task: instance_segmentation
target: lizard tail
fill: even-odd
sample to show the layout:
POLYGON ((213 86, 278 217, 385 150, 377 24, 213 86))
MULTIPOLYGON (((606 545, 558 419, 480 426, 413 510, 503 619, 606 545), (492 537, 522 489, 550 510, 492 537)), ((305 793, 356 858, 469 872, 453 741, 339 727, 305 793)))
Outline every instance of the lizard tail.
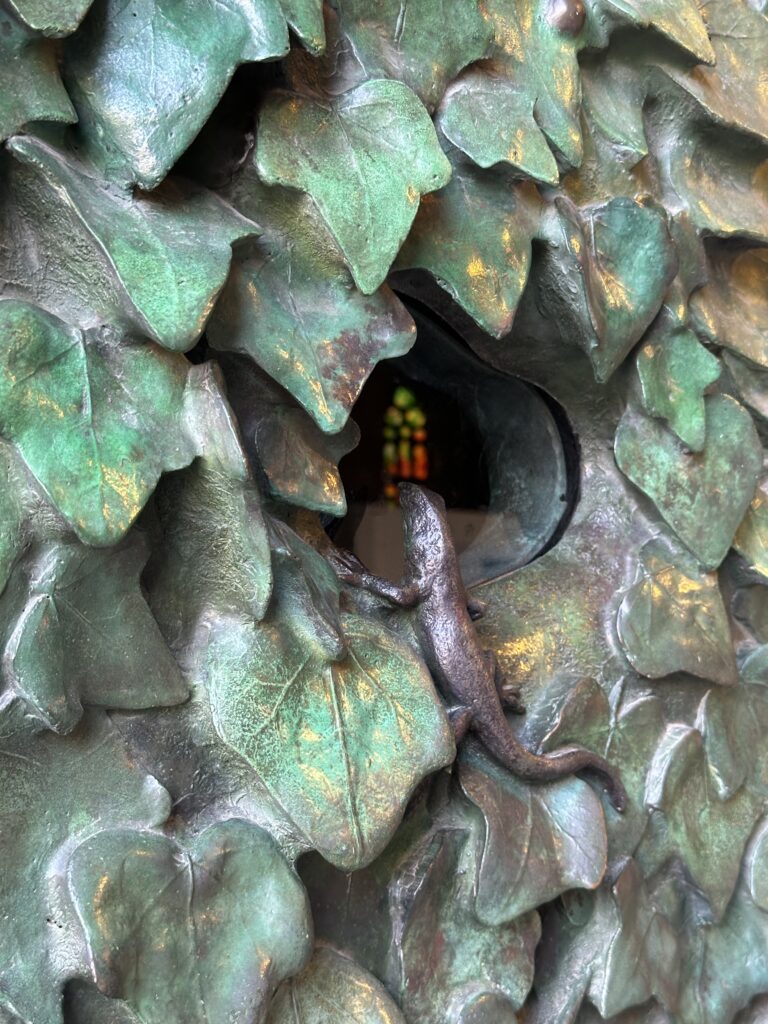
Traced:
POLYGON ((628 798, 618 772, 601 756, 583 747, 575 746, 562 748, 543 755, 537 754, 523 746, 512 732, 504 716, 500 714, 491 721, 474 722, 474 727, 481 740, 496 759, 517 776, 528 781, 540 782, 553 781, 581 771, 593 772, 603 779, 611 802, 616 810, 621 813, 626 809, 628 798))

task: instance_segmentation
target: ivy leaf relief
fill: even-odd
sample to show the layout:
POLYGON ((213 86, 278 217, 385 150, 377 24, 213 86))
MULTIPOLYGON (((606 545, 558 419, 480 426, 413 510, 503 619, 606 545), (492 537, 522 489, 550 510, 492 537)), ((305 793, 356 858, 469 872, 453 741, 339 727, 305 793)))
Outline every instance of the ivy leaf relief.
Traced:
POLYGON ((764 476, 759 485, 745 516, 734 537, 733 546, 745 560, 751 570, 764 579, 768 579, 768 477, 764 476))
POLYGON ((80 328, 92 328, 110 322, 147 337, 172 350, 187 350, 197 342, 229 270, 232 241, 258 233, 258 228, 209 190, 180 180, 169 180, 153 193, 130 193, 104 182, 89 166, 29 135, 12 139, 8 145, 15 158, 9 164, 5 205, 0 214, 10 242, 0 256, 0 264, 9 282, 27 278, 26 296, 80 328), (57 271, 50 276, 40 268, 54 263, 57 271), (45 218, 35 215, 45 208, 45 218))
POLYGON ((691 331, 678 327, 652 333, 641 347, 637 356, 637 369, 640 381, 644 407, 649 414, 663 418, 684 444, 692 451, 701 451, 705 445, 706 430, 704 394, 719 377, 721 370, 719 361, 699 343, 691 331))
POLYGON ((622 197, 580 208, 564 198, 557 201, 555 207, 557 213, 543 230, 547 237, 546 259, 537 281, 541 305, 574 335, 591 360, 597 381, 606 381, 620 364, 660 310, 668 287, 677 271, 677 262, 665 215, 661 208, 622 197))
POLYGON ((654 756, 646 786, 645 803, 652 811, 651 826, 636 855, 645 876, 649 876, 671 858, 677 859, 694 885, 705 895, 711 909, 711 920, 720 921, 736 887, 741 859, 751 833, 760 815, 761 800, 744 787, 725 800, 720 796, 709 768, 703 737, 697 729, 680 724, 670 725, 654 756), (715 860, 711 852, 715 846, 721 852, 715 860))
POLYGON ((83 704, 112 708, 143 708, 183 703, 190 694, 140 591, 138 577, 147 557, 144 545, 134 538, 103 552, 75 544, 49 543, 32 550, 16 568, 10 584, 0 600, 0 614, 6 622, 2 652, 3 703, 20 698, 26 701, 33 716, 55 731, 69 732, 81 717, 83 704), (119 608, 119 627, 115 618, 119 608))
POLYGON ((545 936, 551 930, 552 939, 530 1016, 531 1024, 566 1024, 574 1019, 582 1001, 589 1000, 599 1011, 602 1018, 611 1018, 654 997, 669 1007, 675 1006, 681 965, 679 946, 673 927, 660 910, 649 891, 637 863, 626 856, 615 865, 612 876, 593 897, 574 895, 565 899, 563 906, 549 909, 544 920, 545 936))
POLYGON ((261 109, 255 162, 261 178, 268 184, 282 184, 310 194, 342 252, 357 285, 364 294, 371 294, 381 285, 416 215, 421 194, 441 188, 450 179, 450 166, 439 145, 432 122, 416 96, 403 83, 376 78, 325 102, 279 90, 270 93, 261 109))
POLYGON ((304 888, 268 834, 242 820, 232 819, 210 827, 186 843, 156 834, 126 830, 104 831, 77 847, 68 869, 69 889, 87 937, 93 979, 103 993, 124 1000, 145 1024, 208 1024, 212 1019, 247 1024, 263 1016, 273 991, 282 980, 301 969, 310 954, 311 928, 304 888))
POLYGON ((406 309, 385 284, 368 297, 355 288, 335 243, 310 197, 290 189, 263 186, 249 167, 232 190, 232 201, 246 216, 258 218, 263 232, 258 242, 239 248, 229 280, 212 316, 206 336, 216 350, 246 354, 295 397, 323 430, 331 433, 341 430, 371 370, 379 360, 405 354, 415 341, 415 327, 406 309))
POLYGON ((762 368, 768 368, 768 253, 763 249, 740 249, 735 252, 724 249, 710 253, 710 271, 708 283, 691 297, 691 311, 694 325, 698 333, 709 343, 724 346, 762 368))
POLYGON ((619 638, 629 661, 638 672, 650 678, 661 678, 677 672, 684 672, 725 685, 736 685, 738 675, 727 613, 720 592, 716 574, 701 572, 693 559, 660 540, 654 540, 644 546, 637 578, 625 595, 619 609, 617 623, 619 638))
MULTIPOLYGON (((360 867, 374 858, 392 834, 410 792, 423 776, 452 760, 453 744, 446 718, 425 668, 403 643, 381 626, 348 614, 340 619, 342 631, 335 643, 325 640, 326 652, 306 637, 305 627, 267 618, 263 627, 236 627, 232 622, 212 634, 206 661, 213 719, 219 736, 249 763, 301 833, 331 862, 346 868, 360 867)), ((299 600, 282 592, 284 603, 299 600)))
POLYGON ((742 406, 728 396, 716 395, 705 398, 706 442, 702 452, 688 453, 677 438, 658 421, 648 417, 629 407, 620 421, 615 440, 616 461, 623 473, 650 498, 664 519, 707 569, 715 569, 724 558, 755 491, 762 465, 761 446, 751 417, 742 406), (725 477, 730 481, 726 492, 720 484, 725 477))
POLYGON ((34 121, 47 121, 71 123, 78 118, 61 80, 54 47, 46 40, 41 39, 5 11, 0 10, 0 140, 4 140, 34 121))
POLYGON ((88 336, 38 308, 13 299, 0 302, 0 434, 16 446, 30 470, 82 540, 95 545, 113 543, 126 532, 154 488, 161 473, 188 464, 196 454, 195 445, 183 422, 183 403, 189 363, 152 345, 122 345, 106 334, 88 336))
POLYGON ((87 976, 88 953, 73 914, 68 914, 65 887, 66 852, 106 827, 151 827, 162 824, 171 810, 167 792, 130 757, 103 713, 88 712, 75 731, 62 738, 48 731, 38 732, 18 702, 0 711, 0 782, 5 795, 0 812, 4 864, 0 886, 0 907, 6 923, 0 936, 0 990, 24 1020, 38 1024, 61 1024, 61 985, 76 973, 87 976))
POLYGON ((430 272, 435 279, 483 329, 499 339, 510 331, 518 304, 527 281, 531 261, 532 241, 538 230, 542 201, 536 187, 530 183, 513 181, 498 170, 492 174, 472 166, 452 147, 449 156, 454 167, 451 181, 442 190, 423 198, 412 229, 397 258, 396 269, 421 268, 430 272))
POLYGON ((463 67, 484 57, 490 44, 491 28, 481 12, 479 4, 462 0, 440 0, 427 4, 404 5, 400 0, 342 0, 338 5, 341 27, 369 78, 392 78, 400 81, 412 89, 430 111, 434 110, 449 83, 463 67), (450 32, 443 31, 449 25, 450 32))
POLYGON ((338 516, 346 515, 347 506, 338 466, 340 459, 355 447, 361 434, 353 421, 348 420, 346 426, 336 434, 324 434, 288 393, 249 361, 236 356, 224 359, 224 370, 228 380, 227 394, 237 416, 249 454, 266 477, 270 492, 274 497, 297 506, 338 516))
POLYGON ((602 807, 599 798, 586 783, 574 778, 551 785, 527 784, 498 766, 475 745, 462 749, 459 779, 463 793, 482 814, 484 835, 476 861, 474 910, 480 920, 489 925, 496 925, 511 921, 569 889, 598 887, 606 869, 607 843, 602 807))
POLYGON ((223 93, 236 67, 242 62, 274 59, 287 54, 289 46, 287 25, 278 0, 223 0, 200 0, 192 9, 171 0, 106 0, 98 5, 66 49, 65 80, 79 113, 82 141, 95 163, 103 169, 110 180, 134 183, 145 189, 154 189, 197 135, 223 93))
POLYGON ((701 63, 713 64, 717 58, 708 34, 707 4, 704 4, 704 13, 696 0, 618 0, 601 0, 602 5, 608 8, 612 8, 633 25, 645 27, 652 27, 686 50, 701 63))
POLYGON ((285 982, 278 991, 271 1006, 266 1024, 327 1024, 329 1007, 343 1008, 342 1013, 353 1024, 405 1024, 405 1020, 391 997, 377 980, 347 956, 327 946, 318 946, 310 962, 303 972, 285 982))

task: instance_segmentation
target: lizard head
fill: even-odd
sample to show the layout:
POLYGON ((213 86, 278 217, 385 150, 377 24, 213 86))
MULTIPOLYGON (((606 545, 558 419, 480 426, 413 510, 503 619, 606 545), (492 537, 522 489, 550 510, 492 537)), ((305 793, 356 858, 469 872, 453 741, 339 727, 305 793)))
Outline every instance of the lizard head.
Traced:
POLYGON ((445 519, 446 511, 444 499, 436 493, 422 486, 411 483, 400 483, 399 488, 401 509, 403 514, 406 551, 407 557, 416 560, 421 570, 439 569, 444 561, 446 540, 449 535, 445 519))

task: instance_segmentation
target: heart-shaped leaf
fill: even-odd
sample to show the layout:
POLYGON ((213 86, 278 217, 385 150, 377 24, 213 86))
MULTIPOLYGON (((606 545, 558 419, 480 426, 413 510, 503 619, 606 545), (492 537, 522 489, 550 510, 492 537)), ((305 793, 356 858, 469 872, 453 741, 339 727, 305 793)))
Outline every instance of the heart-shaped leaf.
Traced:
POLYGON ((16 159, 10 162, 4 208, 0 215, 11 242, 0 256, 0 265, 10 281, 27 280, 28 297, 83 329, 110 322, 146 336, 173 350, 186 350, 197 342, 229 270, 232 241, 259 233, 257 227, 208 190, 182 181, 170 180, 152 194, 128 193, 106 183, 82 162, 28 135, 15 138, 8 144, 16 159), (56 264, 57 274, 41 273, 41 264, 56 264), (33 213, 42 207, 47 211, 43 219, 33 213))
POLYGON ((486 924, 495 925, 510 921, 546 902, 568 889, 598 887, 606 868, 607 842, 603 812, 599 798, 586 783, 574 778, 550 785, 529 784, 521 781, 487 757, 479 747, 465 745, 461 753, 459 779, 463 793, 483 814, 484 838, 477 859, 474 908, 478 918, 486 924))
POLYGON ((513 181, 498 168, 493 174, 473 167, 452 147, 449 153, 453 166, 452 179, 444 189, 423 199, 412 229, 397 259, 396 268, 422 268, 430 272, 436 280, 482 328, 496 337, 502 337, 510 331, 518 304, 527 280, 530 266, 532 242, 538 227, 542 202, 537 189, 530 183, 513 181))
MULTIPOLYGON (((333 659, 300 634, 307 628, 301 623, 292 631, 268 616, 263 627, 238 626, 230 621, 212 632, 207 655, 208 684, 214 723, 223 740, 246 759, 300 831, 330 862, 352 869, 367 863, 380 851, 392 833, 410 793, 423 776, 452 760, 453 744, 445 716, 426 669, 399 639, 375 623, 348 614, 341 619, 345 648, 333 659)), ((278 596, 285 586, 277 577, 278 596)))
POLYGON ((436 0, 404 9, 400 0, 342 0, 338 5, 341 28, 369 78, 392 78, 403 82, 415 92, 429 110, 434 110, 448 84, 462 68, 484 57, 491 41, 491 27, 483 16, 479 4, 462 0, 436 0))
POLYGON ((188 698, 188 690, 141 593, 138 578, 147 557, 144 545, 136 538, 103 552, 75 544, 49 543, 33 550, 16 568, 11 583, 0 601, 0 614, 5 621, 2 666, 5 702, 14 694, 27 702, 34 717, 59 733, 71 730, 81 717, 83 704, 114 708, 141 708, 180 704, 188 698))
POLYGON ((415 341, 415 327, 405 308, 385 285, 369 297, 355 289, 336 246, 310 198, 296 191, 262 185, 249 167, 230 194, 236 206, 248 216, 258 217, 264 233, 257 242, 240 248, 228 282, 210 322, 206 337, 216 349, 247 354, 294 396, 324 431, 335 432, 343 427, 369 373, 380 359, 403 355, 415 341))
POLYGON ((305 970, 284 983, 277 992, 270 1008, 267 1024, 328 1024, 328 1007, 343 1007, 343 1014, 356 1024, 405 1024, 405 1020, 391 997, 377 980, 350 958, 329 947, 319 945, 305 970))
POLYGON ((617 627, 620 640, 629 661, 638 672, 650 678, 659 678, 678 672, 684 672, 725 685, 733 685, 739 680, 727 613, 720 592, 716 574, 701 572, 693 559, 660 540, 654 540, 643 546, 637 578, 624 596, 618 612, 617 627))
POLYGON ((506 64, 487 61, 480 67, 468 69, 447 89, 439 110, 439 123, 445 137, 482 169, 505 163, 539 181, 555 185, 560 178, 557 163, 535 119, 530 97, 514 78, 508 76, 506 64))
POLYGON ((745 3, 727 3, 722 0, 705 0, 699 5, 687 0, 686 4, 664 4, 668 18, 698 6, 705 20, 711 42, 711 57, 700 55, 711 67, 701 64, 685 69, 672 63, 662 62, 663 70, 696 100, 708 115, 723 124, 754 133, 764 140, 768 139, 768 113, 765 108, 761 73, 768 59, 768 28, 765 17, 745 3))
POLYGON ((127 1001, 144 1024, 208 1024, 212 1019, 244 1024, 262 1018, 275 987, 304 966, 311 950, 311 928, 304 889, 268 833, 236 818, 211 827, 184 844, 158 834, 125 830, 105 831, 80 845, 73 855, 68 872, 69 888, 87 937, 94 981, 104 993, 127 1001))
POLYGON ((591 359, 598 382, 607 380, 639 339, 661 308, 668 287, 676 272, 677 262, 664 211, 659 207, 620 197, 603 203, 589 205, 580 209, 567 199, 556 202, 557 215, 546 230, 548 245, 538 281, 539 302, 549 314, 561 322, 561 330, 573 334, 591 359))
POLYGON ((582 1001, 588 1000, 600 1011, 601 1018, 611 1018, 654 997, 669 1007, 675 1006, 681 963, 677 938, 671 923, 665 918, 649 892, 637 863, 627 856, 615 865, 612 878, 602 886, 590 904, 584 905, 577 893, 561 908, 552 908, 545 918, 545 929, 551 944, 546 963, 537 982, 537 996, 528 1019, 534 1024, 563 1024, 574 1020, 582 1001))
MULTIPOLYGON (((670 190, 677 194, 684 208, 688 210, 695 226, 702 233, 727 238, 742 236, 758 242, 768 242, 768 195, 765 184, 768 179, 768 161, 762 148, 753 144, 755 140, 732 133, 707 132, 691 122, 686 131, 681 131, 675 118, 667 116, 663 128, 669 135, 661 134, 657 141, 655 152, 670 190)), ((664 105, 660 105, 658 118, 663 116, 664 105)))
MULTIPOLYGON (((601 0, 601 4, 618 12, 631 24, 644 27, 652 27, 686 50, 700 62, 712 64, 716 59, 716 53, 710 40, 707 30, 709 18, 703 19, 701 5, 694 0, 601 0)), ((708 4, 704 3, 704 14, 708 15, 708 4)))
POLYGON ((416 215, 420 195, 441 188, 450 178, 450 166, 439 145, 432 122, 416 96, 403 83, 376 78, 325 102, 280 90, 269 93, 260 113, 256 158, 259 174, 266 183, 287 185, 310 194, 341 249, 360 290, 369 295, 381 285, 416 215))
POLYGON ((75 122, 77 116, 60 78, 54 47, 51 43, 36 36, 5 11, 0 10, 0 141, 5 139, 34 121, 75 122))
POLYGON ((444 1024, 451 1010, 458 1015, 487 993, 495 993, 507 1008, 519 1009, 528 994, 533 978, 533 954, 540 935, 539 914, 531 912, 503 926, 491 927, 480 922, 469 909, 469 896, 461 866, 465 837, 459 829, 437 829, 417 845, 413 853, 400 863, 398 874, 389 887, 397 952, 396 976, 389 982, 408 1019, 429 1024, 444 1024))
POLYGON ((189 365, 182 357, 171 355, 152 345, 121 345, 106 333, 90 337, 36 307, 20 301, 0 300, 0 434, 16 445, 28 467, 83 541, 95 544, 113 543, 127 531, 163 472, 189 463, 196 453, 195 444, 183 424, 183 404, 189 365))
POLYGON ((237 65, 245 61, 260 61, 285 55, 289 47, 286 22, 278 0, 200 0, 193 9, 170 0, 106 0, 98 5, 66 49, 65 78, 80 117, 81 135, 87 151, 111 180, 131 181, 148 190, 156 186, 197 135, 223 93, 237 65))
POLYGON ((738 1018, 739 1024, 760 1024, 764 1009, 759 999, 754 1006, 755 1016, 748 1012, 738 1014, 757 995, 765 992, 768 985, 768 959, 762 955, 755 955, 756 950, 764 950, 768 941, 768 915, 756 904, 749 891, 747 879, 755 865, 754 856, 764 858, 767 852, 758 832, 755 844, 745 858, 745 874, 722 921, 716 925, 707 925, 689 930, 678 1011, 679 1019, 696 1024, 718 1024, 738 1018))
POLYGON ((68 35, 76 30, 94 0, 7 0, 8 5, 30 28, 47 36, 58 37, 68 35))
POLYGON ((236 414, 250 455, 260 467, 274 496, 288 503, 337 516, 346 515, 347 506, 338 466, 340 459, 355 447, 361 434, 354 421, 348 420, 343 430, 335 434, 323 434, 304 410, 300 408, 287 392, 247 360, 237 356, 225 358, 223 369, 228 381, 227 394, 236 414))
POLYGON ((728 396, 717 395, 705 398, 706 418, 706 445, 700 453, 688 453, 678 439, 659 422, 629 407, 622 418, 615 439, 616 462, 624 474, 651 499, 662 516, 707 569, 715 569, 724 557, 754 494, 762 464, 761 446, 751 418, 744 408, 728 396), (729 480, 727 490, 722 487, 723 479, 729 480))
POLYGON ((649 773, 645 797, 646 805, 653 810, 652 824, 636 855, 646 878, 672 857, 681 862, 688 876, 709 901, 713 921, 721 919, 736 886, 741 858, 752 830, 761 813, 762 801, 744 787, 726 800, 719 796, 708 765, 701 732, 683 724, 669 727, 655 754, 649 773), (720 850, 717 859, 712 856, 712 848, 720 850))
POLYGON ((693 451, 701 451, 706 443, 704 393, 719 377, 721 370, 719 361, 699 343, 692 332, 679 326, 654 332, 643 344, 638 353, 636 364, 641 386, 643 403, 647 412, 665 420, 685 445, 693 451))
POLYGON ((763 249, 734 250, 718 249, 710 252, 710 271, 708 283, 691 297, 692 318, 697 331, 710 343, 724 346, 763 368, 768 368, 768 253, 763 249))
POLYGON ((441 123, 448 138, 481 166, 487 167, 502 160, 543 181, 557 183, 558 169, 552 153, 548 151, 547 141, 574 167, 581 161, 582 147, 579 119, 580 87, 576 54, 589 38, 589 32, 580 28, 574 33, 559 29, 535 0, 486 0, 482 9, 492 28, 493 40, 489 53, 491 61, 468 72, 449 90, 441 107, 441 123))
POLYGON ((763 477, 745 516, 734 537, 733 546, 746 560, 751 570, 768 580, 768 477, 763 477))
POLYGON ((272 590, 271 553, 258 490, 241 447, 238 427, 220 392, 220 373, 213 363, 198 367, 188 397, 188 418, 195 426, 199 459, 185 471, 165 478, 158 489, 155 503, 163 537, 147 570, 153 611, 169 643, 178 652, 185 651, 203 621, 227 612, 258 621, 264 614, 272 590))
POLYGON ((29 720, 20 701, 0 711, 0 782, 4 796, 0 810, 0 834, 2 838, 3 871, 0 880, 0 910, 6 922, 0 937, 0 989, 25 1023, 56 1024, 61 1021, 61 986, 74 973, 88 976, 88 952, 73 914, 68 913, 63 878, 68 850, 104 828, 151 827, 162 824, 171 810, 167 792, 130 757, 103 712, 88 712, 75 731, 62 738, 48 731, 38 732, 39 725, 29 720))

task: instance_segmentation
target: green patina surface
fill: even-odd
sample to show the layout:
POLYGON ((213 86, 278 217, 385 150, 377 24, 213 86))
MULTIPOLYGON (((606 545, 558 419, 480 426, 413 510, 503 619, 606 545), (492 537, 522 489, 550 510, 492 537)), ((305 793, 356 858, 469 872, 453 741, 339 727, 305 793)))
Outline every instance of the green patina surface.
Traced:
POLYGON ((0 1018, 15 1024, 290 1024, 350 1020, 373 1024, 760 1024, 768 1010, 768 528, 763 447, 768 419, 768 121, 766 4, 755 0, 214 0, 7 0, 0 15, 0 742, 0 1018), (381 361, 431 367, 464 416, 485 398, 495 411, 478 420, 477 460, 497 459, 489 504, 513 528, 542 533, 534 562, 507 567, 492 529, 482 540, 500 574, 475 588, 487 607, 476 628, 528 705, 510 724, 523 744, 542 753, 584 744, 620 769, 630 804, 619 816, 588 776, 543 785, 523 781, 496 763, 471 736, 457 746, 410 614, 337 581, 320 517, 345 514, 343 457, 362 440, 353 409, 381 361), (546 445, 500 430, 505 394, 518 424, 525 381, 549 408, 546 445), (556 507, 539 508, 544 451, 555 445, 560 469, 556 507), (426 306, 460 330, 471 353, 435 328, 425 358, 426 306))

